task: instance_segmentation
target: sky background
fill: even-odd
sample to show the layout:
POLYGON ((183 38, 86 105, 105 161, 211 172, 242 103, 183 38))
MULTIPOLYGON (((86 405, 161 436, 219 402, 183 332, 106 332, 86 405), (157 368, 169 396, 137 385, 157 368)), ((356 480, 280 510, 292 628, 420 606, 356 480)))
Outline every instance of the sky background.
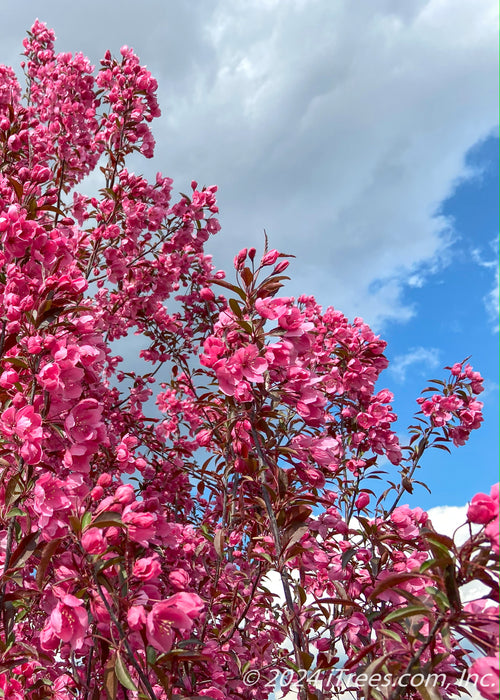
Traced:
POLYGON ((419 475, 431 487, 432 495, 419 488, 409 503, 426 507, 462 506, 478 491, 487 491, 498 478, 498 74, 498 10, 496 0, 248 0, 158 1, 101 3, 93 0, 77 4, 53 0, 25 2, 3 3, 0 30, 0 62, 19 68, 22 38, 37 16, 56 31, 58 51, 83 51, 96 65, 108 47, 117 56, 122 45, 132 46, 157 79, 163 116, 153 125, 157 148, 154 161, 135 160, 134 169, 152 178, 157 170, 173 178, 176 191, 186 191, 191 180, 219 186, 222 232, 209 243, 217 267, 230 271, 234 254, 244 246, 262 248, 266 229, 272 247, 295 255, 287 295, 314 294, 323 306, 333 305, 351 317, 362 316, 389 342, 387 354, 392 363, 380 382, 396 393, 395 408, 401 418, 398 429, 403 441, 425 379, 443 376, 442 367, 472 356, 471 363, 485 376, 485 423, 464 449, 428 454, 419 475))

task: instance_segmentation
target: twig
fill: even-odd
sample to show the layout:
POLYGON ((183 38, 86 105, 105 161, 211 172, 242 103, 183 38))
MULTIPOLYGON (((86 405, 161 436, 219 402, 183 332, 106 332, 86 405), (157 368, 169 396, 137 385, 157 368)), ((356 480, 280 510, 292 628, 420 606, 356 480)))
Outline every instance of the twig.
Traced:
MULTIPOLYGON (((280 576, 284 592, 286 604, 290 613, 293 635, 294 653, 298 669, 302 669, 302 665, 300 652, 305 650, 304 638, 298 623, 293 601, 290 585, 287 574, 282 571, 281 562, 282 553, 281 544, 278 526, 264 479, 264 475, 261 472, 261 489, 263 498, 269 519, 270 526, 274 541, 278 566, 278 572, 280 576)), ((270 467, 261 446, 259 437, 253 425, 251 425, 251 431, 257 452, 262 466, 270 467)), ((307 691, 306 687, 302 684, 300 691, 300 697, 305 698, 307 691)))
MULTIPOLYGON (((430 632, 426 641, 418 650, 409 662, 402 677, 408 677, 411 673, 415 665, 420 659, 422 655, 428 648, 434 640, 436 634, 445 621, 443 616, 439 616, 436 620, 430 632)), ((392 691, 389 700, 398 700, 405 688, 404 686, 398 684, 398 687, 392 691)))
POLYGON ((132 649, 128 641, 124 631, 112 608, 106 598, 93 567, 92 569, 92 575, 101 599, 118 631, 120 638, 123 643, 130 661, 137 673, 143 685, 147 691, 151 700, 158 700, 158 699, 148 678, 139 665, 135 657, 132 649))

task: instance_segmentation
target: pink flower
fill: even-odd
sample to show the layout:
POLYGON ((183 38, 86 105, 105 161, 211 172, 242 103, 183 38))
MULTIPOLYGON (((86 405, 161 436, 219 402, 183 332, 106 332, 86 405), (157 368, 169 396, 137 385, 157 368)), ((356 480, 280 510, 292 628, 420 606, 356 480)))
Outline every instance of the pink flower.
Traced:
POLYGON ((155 604, 147 617, 147 636, 149 643, 157 649, 168 653, 172 646, 175 635, 174 629, 182 632, 191 630, 193 626, 193 619, 199 615, 204 606, 203 601, 194 593, 181 592, 174 595, 167 600, 155 604))
POLYGON ((54 391, 58 389, 60 385, 60 370, 59 366, 55 363, 47 363, 42 369, 39 373, 37 378, 41 386, 48 391, 54 391))
POLYGON ((234 367, 224 360, 218 360, 214 365, 214 366, 221 391, 228 396, 234 396, 236 385, 241 379, 241 372, 238 373, 234 367))
POLYGON ((185 589, 189 585, 190 579, 189 574, 185 571, 181 569, 177 569, 170 572, 168 577, 170 582, 174 588, 181 589, 185 589))
POLYGON ((259 356, 259 351, 256 345, 251 344, 236 351, 230 363, 237 368, 237 373, 241 372, 244 378, 251 382, 263 382, 263 373, 268 369, 268 364, 265 358, 259 356))
POLYGON ((50 623, 54 631, 62 641, 71 644, 72 649, 80 649, 83 645, 83 643, 88 626, 88 615, 80 600, 73 595, 67 594, 63 598, 52 612, 50 616, 50 623))
POLYGON ((41 416, 37 413, 32 405, 29 405, 17 411, 15 418, 16 422, 16 427, 15 431, 20 438, 29 438, 32 442, 37 438, 41 438, 42 436, 41 422, 42 422, 41 416))
POLYGON ((133 575, 145 581, 157 577, 161 571, 161 566, 159 561, 157 555, 152 555, 154 556, 142 558, 136 561, 133 568, 133 575))
POLYGON ((494 657, 483 657, 476 660, 471 666, 469 670, 469 678, 474 684, 482 696, 488 700, 498 700, 499 694, 499 654, 494 657))
POLYGON ((89 441, 97 440, 99 436, 98 429, 101 423, 101 418, 103 407, 94 399, 84 399, 77 404, 68 415, 65 421, 65 427, 70 439, 77 443, 89 441))
POLYGON ((146 616, 144 608, 141 604, 136 606, 132 606, 128 611, 127 615, 127 619, 129 626, 132 630, 137 630, 142 628, 146 623, 146 616))
POLYGON ((130 539, 146 546, 149 544, 149 540, 156 534, 156 530, 155 523, 156 517, 154 513, 136 512, 130 509, 130 506, 126 506, 123 513, 122 520, 128 527, 128 535, 130 539))
POLYGON ((52 688, 54 693, 53 700, 72 700, 74 697, 74 693, 70 690, 75 687, 75 683, 73 679, 68 674, 64 674, 58 677, 54 682, 52 688))
POLYGON ((219 689, 218 689, 213 686, 208 687, 210 688, 203 689, 197 692, 199 696, 207 696, 213 700, 225 700, 227 696, 219 689))
POLYGON ((21 455, 27 464, 36 464, 42 459, 42 450, 41 443, 43 435, 42 422, 41 416, 37 413, 32 405, 27 405, 16 411, 15 406, 11 406, 2 413, 1 420, 1 426, 3 434, 9 437, 15 435, 22 441, 21 450, 21 455))
POLYGON ((340 620, 334 624, 335 632, 338 635, 342 633, 346 635, 350 642, 356 645, 364 643, 360 637, 367 637, 370 632, 370 627, 366 618, 362 613, 354 612, 349 618, 340 620))
POLYGON ((498 501, 496 502, 488 495, 481 493, 477 493, 472 499, 467 512, 467 517, 470 522, 480 524, 487 524, 499 513, 498 501))
POLYGON ((0 386, 7 389, 11 388, 15 383, 19 381, 19 375, 14 369, 10 369, 3 372, 0 376, 0 386))
POLYGON ((356 500, 355 504, 358 509, 362 509, 366 507, 369 503, 370 502, 370 498, 369 494, 365 492, 361 492, 356 500))
POLYGON ((212 439, 213 434, 211 430, 203 429, 196 434, 196 440, 199 446, 205 446, 209 445, 212 439))
POLYGON ((11 675, 4 674, 0 674, 0 689, 2 692, 2 697, 6 700, 23 700, 26 696, 23 689, 23 685, 18 680, 8 677, 11 675))
POLYGON ((114 495, 114 500, 124 505, 127 505, 131 503, 135 500, 135 496, 133 486, 129 484, 125 484, 117 488, 114 495))
POLYGON ((236 269, 240 269, 242 267, 247 255, 247 248, 243 248, 245 249, 240 250, 238 254, 235 256, 234 261, 234 266, 236 269))
POLYGON ((261 263, 263 266, 267 266, 274 265, 274 264, 279 256, 279 252, 277 250, 273 249, 273 250, 267 252, 261 259, 261 263))
POLYGON ((102 530, 94 527, 89 529, 83 534, 81 539, 82 545, 86 552, 93 555, 97 554, 101 554, 106 551, 108 544, 106 539, 102 532, 102 530))
MULTIPOLYGON (((204 607, 204 604, 202 600, 197 594, 183 591, 175 594, 169 598, 167 602, 169 605, 176 606, 182 609, 190 618, 195 619, 200 614, 204 607)), ((190 624, 189 629, 192 628, 190 624)))
POLYGON ((494 519, 486 526, 485 531, 486 536, 491 540, 493 550, 496 554, 500 554, 500 520, 498 514, 495 519, 494 519))
POLYGON ((222 341, 214 336, 210 336, 204 341, 203 350, 203 354, 199 356, 201 364, 211 368, 224 353, 226 349, 222 341))
POLYGON ((168 599, 155 604, 148 615, 146 623, 146 631, 149 643, 160 651, 169 652, 172 647, 175 635, 174 629, 183 632, 190 632, 193 626, 193 619, 197 617, 203 608, 203 601, 194 593, 177 593, 168 599))
POLYGON ((174 607, 168 606, 165 602, 161 602, 154 605, 147 617, 146 625, 147 637, 149 643, 158 650, 167 653, 171 650, 175 636, 174 627, 179 628, 183 623, 185 617, 181 611, 177 611, 174 607))
POLYGON ((58 649, 61 640, 54 630, 52 626, 50 618, 49 618, 40 633, 40 645, 43 650, 48 651, 54 651, 58 649))
POLYGON ((39 477, 36 483, 34 491, 34 508, 36 512, 43 516, 51 517, 55 512, 68 509, 71 505, 71 501, 66 495, 63 490, 63 486, 64 482, 54 477, 49 473, 46 472, 39 477))
POLYGON ((417 523, 419 518, 415 517, 417 509, 413 512, 407 504, 402 506, 398 506, 393 512, 391 516, 391 521, 393 522, 402 538, 408 540, 412 539, 418 535, 419 529, 416 525, 415 520, 417 523))

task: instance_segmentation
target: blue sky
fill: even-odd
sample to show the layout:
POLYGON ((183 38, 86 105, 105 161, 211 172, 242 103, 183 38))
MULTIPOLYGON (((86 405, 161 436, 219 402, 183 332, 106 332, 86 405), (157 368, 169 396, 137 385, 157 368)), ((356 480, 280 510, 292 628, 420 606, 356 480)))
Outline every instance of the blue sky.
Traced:
POLYGON ((490 299, 495 283, 494 275, 498 254, 492 244, 496 243, 499 224, 498 194, 499 186, 498 155, 499 141, 493 136, 473 147, 468 153, 467 162, 475 176, 459 185, 453 194, 441 206, 442 213, 452 219, 455 240, 449 252, 449 264, 419 288, 409 288, 406 293, 407 301, 416 307, 416 316, 404 325, 391 324, 383 334, 388 342, 388 357, 397 365, 403 365, 399 373, 389 370, 384 374, 396 398, 396 409, 402 422, 408 422, 415 407, 414 398, 425 384, 426 379, 443 377, 442 367, 471 356, 470 362, 485 378, 485 392, 478 398, 484 402, 484 422, 480 430, 473 432, 467 446, 452 449, 452 455, 436 450, 428 452, 418 476, 431 487, 431 495, 418 486, 410 503, 428 508, 442 504, 462 505, 477 491, 489 492, 490 485, 498 480, 498 333, 496 329, 498 320, 491 311, 490 299), (411 359, 413 349, 415 362, 408 364, 404 373, 404 358, 411 359))
MULTIPOLYGON (((206 0, 198 6, 179 0, 147 0, 138 13, 135 0, 104 4, 97 0, 74 4, 61 0, 27 1, 5 6, 0 27, 0 62, 18 67, 22 38, 37 16, 55 30, 59 51, 83 51, 96 64, 108 48, 116 55, 123 44, 131 45, 158 80, 162 116, 153 129, 158 144, 154 161, 134 161, 132 168, 152 178, 157 170, 174 178, 174 189, 185 192, 191 180, 219 186, 222 232, 209 243, 217 267, 229 269, 236 251, 246 246, 262 247, 266 228, 271 246, 296 255, 287 294, 314 294, 322 305, 333 305, 351 317, 362 316, 389 342, 388 353, 394 368, 380 381, 394 390, 401 434, 411 418, 416 398, 428 377, 440 376, 441 368, 472 354, 472 362, 486 377, 485 424, 465 448, 428 455, 421 473, 432 489, 432 496, 418 489, 411 503, 423 506, 462 506, 477 490, 488 490, 497 473, 498 337, 491 296, 497 282, 493 243, 498 233, 498 8, 496 0, 375 0, 365 3, 336 0, 206 0)), ((95 190, 99 182, 90 180, 86 188, 95 190)))

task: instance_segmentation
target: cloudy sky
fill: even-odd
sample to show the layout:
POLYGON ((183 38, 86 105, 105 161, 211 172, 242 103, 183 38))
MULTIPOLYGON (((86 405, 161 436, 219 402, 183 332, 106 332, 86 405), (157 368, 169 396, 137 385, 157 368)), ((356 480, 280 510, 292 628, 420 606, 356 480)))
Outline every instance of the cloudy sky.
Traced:
POLYGON ((396 407, 402 417, 401 436, 415 408, 414 399, 428 378, 439 375, 441 368, 469 355, 488 381, 485 396, 486 425, 468 446, 449 457, 440 452, 429 459, 423 476, 433 490, 432 496, 420 490, 414 504, 462 506, 477 490, 487 490, 496 477, 498 376, 496 372, 498 275, 496 239, 498 227, 497 51, 498 13, 496 0, 205 0, 193 3, 181 0, 109 3, 26 0, 22 3, 4 3, 0 33, 0 61, 18 67, 22 36, 37 16, 56 30, 59 51, 83 51, 96 63, 108 47, 116 54, 124 43, 133 47, 158 80, 163 115, 154 128, 157 144, 155 161, 136 161, 134 168, 152 176, 157 169, 174 178, 177 189, 183 192, 193 178, 204 184, 218 184, 223 231, 210 245, 217 266, 228 269, 235 253, 244 246, 262 247, 265 228, 272 246, 296 255, 288 294, 313 293, 323 305, 333 304, 351 317, 362 316, 389 340, 388 354, 393 364, 384 381, 398 396, 396 407))

